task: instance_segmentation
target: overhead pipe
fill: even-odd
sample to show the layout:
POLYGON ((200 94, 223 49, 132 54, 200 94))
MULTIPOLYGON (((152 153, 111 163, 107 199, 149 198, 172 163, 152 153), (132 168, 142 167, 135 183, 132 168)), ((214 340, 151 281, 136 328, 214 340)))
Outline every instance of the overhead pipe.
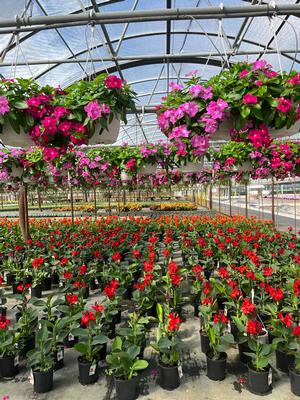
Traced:
POLYGON ((29 17, 31 16, 17 16, 14 18, 0 20, 0 27, 5 28, 9 27, 16 28, 20 28, 26 26, 34 27, 40 25, 75 23, 73 22, 88 23, 93 22, 109 24, 132 22, 158 21, 165 20, 180 20, 189 18, 191 16, 197 19, 212 19, 271 16, 278 15, 300 15, 300 4, 281 4, 275 5, 265 4, 263 5, 237 6, 205 7, 159 9, 109 12, 103 13, 93 11, 85 12, 78 14, 72 14, 29 17))

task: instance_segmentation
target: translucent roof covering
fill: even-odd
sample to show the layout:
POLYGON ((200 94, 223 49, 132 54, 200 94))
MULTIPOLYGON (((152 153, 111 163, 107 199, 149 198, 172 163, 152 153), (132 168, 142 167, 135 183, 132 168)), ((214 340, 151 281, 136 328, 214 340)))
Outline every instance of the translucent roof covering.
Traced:
MULTIPOLYGON (((289 70, 293 68, 299 70, 300 56, 298 52, 300 40, 299 18, 290 14, 272 17, 250 17, 218 19, 196 19, 187 16, 185 20, 119 23, 105 25, 97 23, 93 26, 86 21, 75 25, 47 27, 20 29, 17 35, 13 28, 0 28, 0 49, 1 55, 0 74, 6 78, 18 76, 36 78, 40 83, 64 87, 77 80, 88 77, 92 74, 106 71, 120 75, 130 83, 138 98, 138 106, 154 106, 160 103, 162 96, 167 94, 169 81, 185 81, 187 72, 197 69, 204 81, 218 72, 228 64, 243 60, 253 61, 263 56, 275 69, 289 70), (177 57, 166 60, 165 54, 177 57), (64 60, 74 60, 66 64, 64 60)), ((50 16, 81 13, 91 10, 102 13, 114 11, 148 10, 155 9, 220 6, 220 1, 214 0, 41 0, 1 0, 0 21, 14 18, 15 14, 22 17, 50 16)), ((133 144, 146 141, 154 142, 164 137, 157 127, 155 114, 139 113, 138 117, 130 114, 127 126, 122 126, 118 143, 126 142, 133 144)), ((298 4, 300 0, 252 1, 230 0, 223 2, 225 6, 247 6, 270 3, 271 5, 298 4)))

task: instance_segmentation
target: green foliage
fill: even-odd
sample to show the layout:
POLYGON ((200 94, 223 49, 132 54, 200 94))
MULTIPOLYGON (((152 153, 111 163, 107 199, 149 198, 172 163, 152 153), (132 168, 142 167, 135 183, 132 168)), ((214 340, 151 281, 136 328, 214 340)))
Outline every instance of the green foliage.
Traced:
POLYGON ((40 327, 36 334, 35 345, 35 349, 31 350, 27 353, 27 361, 29 366, 35 371, 45 372, 51 370, 53 367, 53 358, 51 344, 51 338, 49 335, 47 321, 43 320, 40 323, 40 327))

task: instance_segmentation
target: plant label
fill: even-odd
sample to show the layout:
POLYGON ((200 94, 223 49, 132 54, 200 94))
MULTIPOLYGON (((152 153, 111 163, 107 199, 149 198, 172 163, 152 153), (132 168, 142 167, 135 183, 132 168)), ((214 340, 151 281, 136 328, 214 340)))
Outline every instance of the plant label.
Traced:
POLYGON ((34 381, 33 372, 31 371, 28 378, 30 384, 33 385, 34 383, 34 381))
POLYGON ((95 278, 95 284, 98 285, 99 284, 98 279, 95 278))
POLYGON ((63 282, 61 280, 59 283, 59 287, 63 287, 63 282))
POLYGON ((17 354, 14 359, 14 365, 15 367, 19 365, 19 357, 17 354))
POLYGON ((57 353, 57 361, 59 361, 63 359, 63 352, 61 348, 57 353))
POLYGON ((91 376, 95 375, 96 369, 96 362, 93 362, 90 368, 89 372, 89 376, 91 376))
POLYGON ((73 341, 74 340, 74 336, 70 333, 69 332, 68 339, 69 341, 73 341))
POLYGON ((251 293, 251 300, 254 305, 254 288, 252 288, 251 293))
POLYGON ((179 378, 182 379, 183 375, 182 365, 180 363, 178 367, 179 378))
POLYGON ((269 386, 272 385, 272 370, 270 367, 268 375, 268 384, 269 386))

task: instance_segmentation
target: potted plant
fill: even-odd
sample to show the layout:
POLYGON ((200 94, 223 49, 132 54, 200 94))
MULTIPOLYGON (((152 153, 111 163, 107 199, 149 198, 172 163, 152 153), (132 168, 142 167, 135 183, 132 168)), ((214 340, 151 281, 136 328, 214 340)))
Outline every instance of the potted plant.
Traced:
POLYGON ((181 322, 179 316, 173 313, 168 313, 169 310, 164 310, 160 304, 157 304, 157 314, 159 325, 156 331, 156 341, 150 345, 159 353, 159 363, 160 385, 163 389, 170 390, 176 389, 180 384, 179 366, 180 356, 180 351, 184 345, 178 336, 178 332, 181 322))
POLYGON ((107 343, 108 339, 106 336, 101 333, 95 336, 96 330, 96 325, 97 321, 96 316, 92 311, 84 311, 82 314, 81 323, 82 327, 87 329, 80 328, 76 328, 72 331, 73 335, 81 337, 85 341, 81 341, 75 344, 75 349, 82 355, 78 358, 79 376, 79 382, 83 385, 95 383, 98 379, 98 354, 103 344, 107 343))
POLYGON ((109 366, 107 373, 114 376, 114 380, 116 386, 117 400, 135 400, 138 394, 138 372, 145 369, 148 367, 148 361, 137 358, 140 352, 140 347, 133 345, 124 350, 122 340, 118 335, 113 342, 111 354, 107 355, 106 360, 109 366))
POLYGON ((224 380, 226 373, 226 367, 227 355, 225 351, 229 345, 234 344, 234 339, 233 335, 229 333, 225 333, 227 329, 229 320, 222 311, 217 314, 214 314, 208 328, 208 333, 210 349, 206 352, 207 366, 207 375, 209 379, 214 380, 224 380))
POLYGON ((27 353, 27 358, 28 364, 31 368, 33 373, 34 385, 34 391, 37 393, 45 393, 50 391, 53 387, 53 358, 51 348, 51 337, 49 336, 48 327, 47 321, 43 320, 40 323, 40 327, 36 334, 35 348, 27 353))
POLYGON ((146 327, 149 323, 149 318, 141 316, 134 312, 129 314, 128 326, 117 329, 117 334, 125 338, 124 345, 125 349, 133 345, 140 347, 141 351, 139 356, 143 359, 143 354, 146 344, 146 337, 147 329, 146 327))
POLYGON ((32 277, 31 295, 32 297, 41 298, 42 296, 42 284, 43 280, 47 275, 47 273, 45 269, 47 265, 45 258, 41 256, 42 257, 37 257, 31 260, 31 268, 29 269, 29 273, 32 277))
POLYGON ((18 372, 19 358, 18 360, 17 345, 18 335, 13 328, 10 328, 11 321, 1 314, 0 319, 0 375, 4 378, 13 378, 18 372))
POLYGON ((251 319, 249 320, 247 325, 248 339, 248 346, 250 351, 245 353, 251 360, 248 364, 248 382, 249 390, 256 394, 265 394, 271 391, 272 387, 272 370, 269 363, 270 361, 270 357, 276 349, 276 343, 268 344, 264 344, 259 340, 259 336, 263 331, 262 325, 259 321, 251 319))
POLYGON ((295 326, 292 332, 292 334, 296 340, 297 344, 298 347, 296 352, 295 353, 295 359, 294 363, 289 366, 289 373, 291 385, 291 389, 292 393, 298 396, 300 396, 300 348, 300 328, 299 326, 295 326))

